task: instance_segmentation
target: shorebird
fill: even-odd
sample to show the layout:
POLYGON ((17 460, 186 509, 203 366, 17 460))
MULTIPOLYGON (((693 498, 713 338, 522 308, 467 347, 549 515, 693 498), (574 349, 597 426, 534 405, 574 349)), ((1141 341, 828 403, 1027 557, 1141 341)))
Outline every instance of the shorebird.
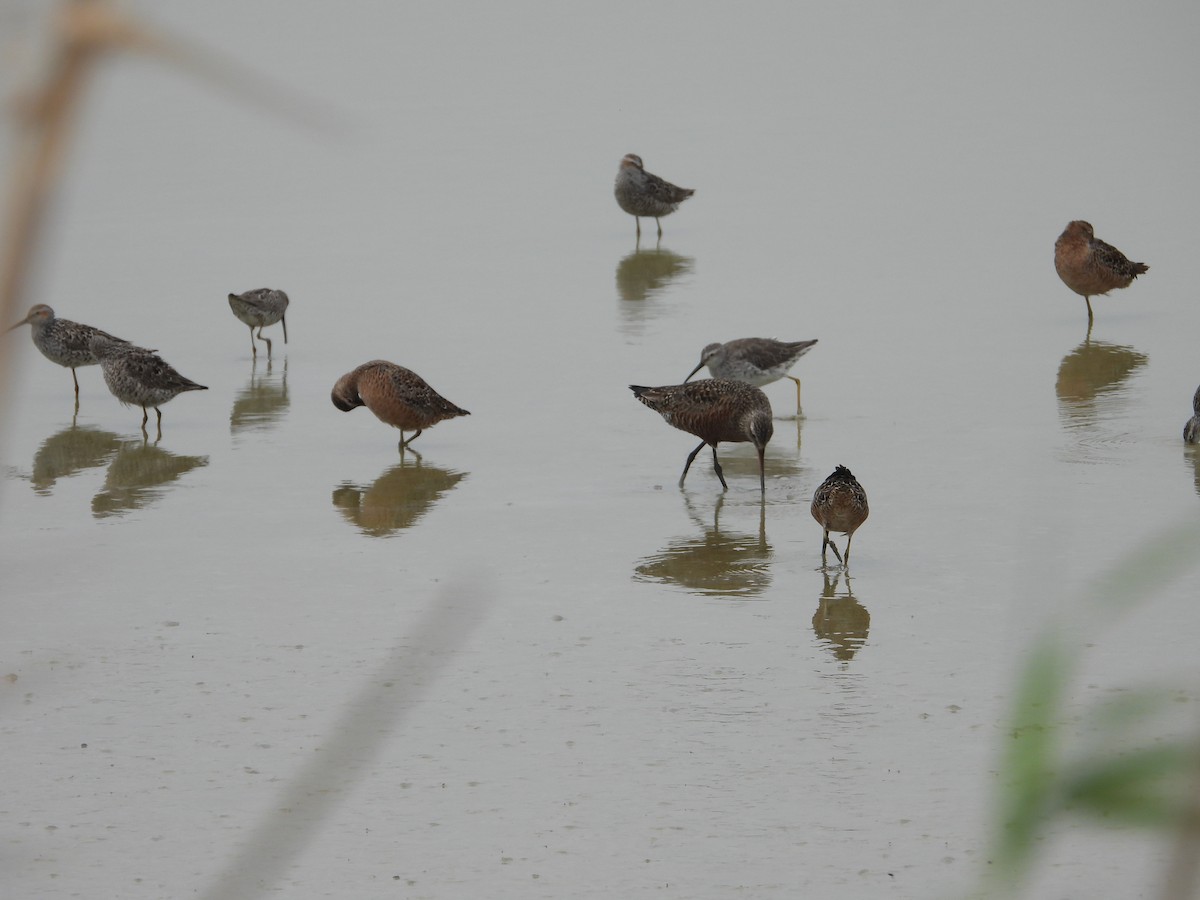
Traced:
POLYGON ((833 472, 815 491, 811 507, 812 516, 823 527, 822 564, 826 562, 826 547, 831 548, 840 563, 848 567, 852 535, 869 516, 867 494, 848 468, 838 465, 833 472), (847 544, 844 556, 840 554, 830 535, 830 531, 847 534, 847 544))
POLYGON ((282 321, 284 340, 287 344, 287 331, 285 314, 289 304, 289 298, 285 292, 266 288, 260 288, 240 294, 229 293, 228 300, 231 309, 236 318, 249 326, 251 333, 253 357, 257 356, 254 329, 258 328, 258 339, 263 340, 267 345, 269 357, 272 350, 272 341, 263 335, 262 328, 282 321))
POLYGON ((763 338, 742 338, 723 343, 710 343, 702 349, 700 361, 684 380, 686 382, 703 367, 707 366, 713 378, 737 380, 760 387, 786 377, 795 382, 797 391, 797 413, 800 413, 801 385, 799 378, 787 374, 791 367, 817 343, 816 339, 804 341, 786 342, 763 338))
POLYGON ((1095 237, 1093 227, 1086 221, 1076 220, 1069 223, 1055 243, 1055 267, 1060 278, 1074 292, 1084 297, 1087 305, 1089 325, 1093 320, 1093 313, 1089 296, 1107 294, 1110 290, 1128 287, 1137 276, 1148 271, 1148 264, 1132 262, 1118 249, 1095 237))
POLYGON ((1200 387, 1198 387, 1192 402, 1194 415, 1185 425, 1183 433, 1183 437, 1186 443, 1191 444, 1200 443, 1200 387))
POLYGON ((183 392, 209 389, 183 376, 152 351, 124 342, 117 342, 106 336, 98 335, 89 340, 89 348, 100 364, 105 382, 113 395, 125 405, 140 405, 143 410, 142 429, 144 433, 148 418, 148 408, 153 407, 157 414, 158 429, 161 435, 161 406, 183 392))
POLYGON ((682 487, 692 461, 706 444, 712 447, 715 471, 724 489, 728 489, 717 455, 717 445, 721 442, 752 442, 756 448, 760 465, 760 487, 765 494, 765 448, 773 433, 772 411, 767 396, 756 387, 738 381, 719 379, 704 379, 696 382, 660 387, 629 386, 638 400, 661 415, 668 424, 701 438, 701 443, 689 454, 678 485, 682 487))
POLYGON ((441 421, 471 414, 445 399, 417 374, 408 369, 384 360, 375 360, 359 366, 337 380, 330 395, 334 406, 343 411, 349 411, 360 406, 367 406, 379 420, 400 430, 401 434, 399 448, 402 452, 427 428, 441 421), (416 429, 416 433, 405 441, 403 431, 416 429))
POLYGON ((635 154, 625 154, 621 161, 615 182, 614 193, 618 204, 622 210, 635 217, 637 234, 640 238, 640 217, 655 217, 658 228, 658 237, 662 237, 661 218, 674 212, 682 202, 694 194, 694 189, 680 188, 644 170, 642 159, 635 154))
POLYGON ((79 386, 75 369, 81 366, 95 365, 99 362, 89 347, 90 340, 94 337, 101 337, 119 344, 128 344, 128 342, 91 326, 56 317, 53 309, 44 303, 32 307, 25 318, 7 329, 11 331, 25 324, 30 324, 33 343, 46 358, 59 365, 71 368, 77 405, 79 397, 79 386))

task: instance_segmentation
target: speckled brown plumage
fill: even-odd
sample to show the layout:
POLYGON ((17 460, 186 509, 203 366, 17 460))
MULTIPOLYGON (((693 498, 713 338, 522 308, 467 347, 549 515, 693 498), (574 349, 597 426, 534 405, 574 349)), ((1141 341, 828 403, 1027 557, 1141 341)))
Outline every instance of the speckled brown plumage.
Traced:
POLYGON ((25 324, 30 324, 33 343, 46 358, 59 365, 71 369, 77 404, 79 395, 79 386, 75 369, 81 366, 95 365, 99 362, 88 345, 93 337, 102 337, 119 344, 128 344, 128 342, 91 326, 56 317, 54 310, 49 305, 39 304, 32 307, 25 318, 7 329, 11 331, 25 324))
POLYGON ((660 218, 673 213, 682 202, 694 194, 694 189, 681 188, 645 171, 642 160, 638 155, 630 153, 624 156, 620 164, 614 187, 614 194, 621 209, 634 217, 638 236, 640 236, 640 217, 655 217, 660 238, 662 234, 660 218))
POLYGON ((848 468, 839 464, 833 472, 815 491, 811 507, 812 516, 823 528, 822 561, 825 565, 827 547, 833 550, 840 563, 848 566, 852 536, 868 517, 869 511, 866 493, 848 468), (830 532, 845 533, 848 539, 844 557, 830 538, 830 532))
POLYGON ((1137 276, 1148 271, 1148 265, 1131 261, 1118 249, 1094 236, 1093 227, 1086 221, 1076 220, 1069 223, 1055 243, 1055 268, 1062 281, 1074 292, 1084 297, 1087 305, 1089 324, 1094 320, 1089 296, 1108 294, 1110 290, 1128 287, 1137 276))
POLYGON ((728 489, 717 455, 717 445, 721 442, 750 442, 755 445, 760 463, 760 487, 765 492, 765 448, 773 433, 772 413, 768 397, 759 389, 743 382, 721 379, 705 379, 683 384, 657 387, 629 386, 638 400, 661 415, 668 424, 701 438, 702 442, 689 455, 679 482, 681 488, 689 468, 699 451, 706 445, 712 446, 715 471, 724 489, 728 489))
POLYGON ((160 431, 162 415, 160 407, 181 393, 209 389, 183 376, 152 351, 126 343, 118 343, 105 336, 95 336, 88 344, 101 366, 105 382, 114 396, 125 405, 141 405, 143 412, 142 427, 144 431, 148 418, 148 407, 155 408, 160 431))
POLYGON ((786 377, 795 382, 797 391, 797 412, 800 412, 800 380, 788 373, 791 367, 816 344, 817 340, 786 342, 764 338, 744 338, 721 343, 711 343, 703 348, 700 361, 685 379, 686 383, 701 368, 707 366, 713 378, 737 380, 760 387, 786 377))
POLYGON ((286 320, 285 314, 290 302, 287 294, 280 290, 261 288, 238 294, 229 293, 228 298, 229 305, 235 317, 249 326, 251 333, 253 357, 257 356, 254 329, 258 328, 258 338, 267 344, 268 356, 272 355, 272 341, 262 334, 262 328, 282 321, 284 342, 288 343, 286 320))
POLYGON ((430 387, 420 376, 408 369, 384 360, 375 360, 359 366, 339 379, 332 390, 331 397, 333 404, 340 410, 349 411, 364 404, 381 421, 401 430, 400 450, 406 448, 427 428, 443 420, 471 414, 447 400, 430 387), (403 431, 416 429, 416 434, 405 440, 403 431))

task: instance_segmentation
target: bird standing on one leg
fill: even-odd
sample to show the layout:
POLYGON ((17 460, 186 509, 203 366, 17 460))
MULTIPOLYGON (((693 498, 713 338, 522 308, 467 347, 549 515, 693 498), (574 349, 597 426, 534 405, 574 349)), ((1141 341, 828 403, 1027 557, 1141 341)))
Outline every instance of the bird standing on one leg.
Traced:
POLYGON ((676 385, 655 387, 629 386, 638 400, 661 415, 668 424, 701 438, 702 442, 689 455, 679 482, 681 488, 691 464, 698 453, 706 444, 712 447, 715 471, 724 489, 728 489, 717 455, 717 445, 721 442, 752 442, 756 448, 760 465, 760 487, 765 494, 765 448, 773 433, 772 411, 767 396, 757 388, 739 381, 712 379, 676 385))
POLYGON ((254 329, 258 328, 258 338, 266 343, 269 358, 272 350, 272 341, 263 335, 262 328, 282 321, 284 342, 288 341, 285 313, 290 301, 287 295, 284 291, 261 288, 238 294, 229 293, 228 301, 234 316, 250 327, 253 358, 257 357, 254 329))
POLYGON ((399 448, 402 452, 427 428, 443 420, 471 414, 466 410, 458 407, 441 396, 416 373, 393 363, 382 360, 375 360, 359 366, 339 379, 331 392, 332 403, 340 410, 347 411, 365 405, 379 420, 400 430, 401 438, 399 448), (416 433, 405 441, 403 431, 416 429, 416 433))
POLYGON ((105 336, 95 336, 88 344, 99 362, 105 382, 114 396, 125 405, 140 405, 143 410, 142 430, 145 434, 149 407, 155 408, 159 435, 161 436, 161 406, 183 392, 209 389, 183 376, 152 351, 126 343, 117 342, 105 336))
POLYGON ((801 384, 799 379, 787 373, 791 367, 817 343, 817 339, 794 342, 785 342, 763 338, 744 338, 722 343, 711 343, 703 348, 700 361, 685 379, 685 384, 701 368, 707 366, 713 377, 740 381, 760 387, 786 377, 795 382, 797 391, 797 416, 801 413, 801 384))
POLYGON ((838 465, 833 472, 815 491, 811 507, 812 516, 823 527, 822 564, 826 563, 826 547, 831 548, 840 563, 848 568, 852 535, 868 517, 869 511, 866 493, 847 467, 838 465), (847 544, 844 556, 840 554, 830 535, 830 531, 847 534, 847 544))
POLYGON ((92 338, 101 337, 119 344, 129 345, 127 341, 91 326, 56 317, 53 309, 44 303, 32 307, 25 318, 7 329, 11 331, 25 324, 29 324, 34 345, 48 359, 64 367, 71 368, 77 408, 79 397, 79 386, 75 369, 81 366, 96 365, 99 361, 88 346, 92 338))
POLYGON ((1094 236, 1093 227, 1086 221, 1076 220, 1069 223, 1055 243, 1055 267, 1062 281, 1074 292, 1084 297, 1087 305, 1089 326, 1093 321, 1093 313, 1089 296, 1107 294, 1110 290, 1128 287, 1137 276, 1148 271, 1148 264, 1132 262, 1118 249, 1094 236))
POLYGON ((635 217, 636 233, 640 237, 640 216, 655 217, 658 228, 658 237, 662 237, 661 218, 674 212, 682 202, 694 194, 694 189, 680 188, 644 170, 642 159, 634 153, 623 156, 615 182, 614 193, 620 209, 635 217))

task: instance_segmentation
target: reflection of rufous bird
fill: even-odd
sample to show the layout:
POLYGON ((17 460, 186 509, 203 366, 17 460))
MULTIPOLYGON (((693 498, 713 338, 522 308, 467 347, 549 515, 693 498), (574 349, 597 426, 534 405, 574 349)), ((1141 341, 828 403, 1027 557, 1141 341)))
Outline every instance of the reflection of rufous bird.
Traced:
POLYGON ((97 364, 98 360, 89 347, 90 339, 98 336, 122 344, 129 344, 124 339, 118 338, 91 326, 56 317, 53 309, 44 303, 32 307, 25 318, 6 330, 11 331, 25 324, 30 324, 33 343, 45 357, 61 366, 71 368, 77 403, 79 395, 79 386, 75 371, 77 367, 97 364))
POLYGON ((840 563, 848 567, 852 535, 870 515, 866 493, 848 468, 838 465, 830 476, 819 486, 814 495, 811 507, 812 516, 823 527, 822 562, 826 562, 826 547, 832 548, 840 563), (847 544, 844 556, 839 553, 836 546, 829 536, 831 532, 847 534, 847 544))
POLYGON ((1194 415, 1185 425, 1183 436, 1186 443, 1193 444, 1200 442, 1200 387, 1198 387, 1192 402, 1194 415))
POLYGON ((795 382, 797 389, 797 412, 800 410, 800 380, 788 374, 791 367, 816 344, 817 340, 786 342, 763 338, 744 338, 722 343, 710 343, 702 349, 700 361, 684 381, 689 380, 700 368, 707 366, 713 377, 741 381, 760 387, 786 377, 795 382))
POLYGON ((679 482, 681 488, 694 458, 706 444, 712 447, 715 471, 724 489, 728 490, 717 455, 717 445, 721 442, 752 442, 757 450, 760 466, 760 486, 765 493, 765 448, 773 433, 772 412, 768 398, 760 389, 737 380, 705 379, 680 385, 653 387, 629 386, 638 400, 661 415, 668 424, 701 438, 702 442, 689 455, 679 482))
POLYGON ((141 405, 144 414, 142 424, 143 431, 148 420, 148 407, 155 408, 160 432, 162 415, 160 407, 181 393, 209 389, 183 376, 153 352, 131 344, 117 342, 105 336, 95 336, 88 345, 101 366, 105 382, 114 396, 125 405, 141 405))
POLYGON ((1128 287, 1137 276, 1148 271, 1148 265, 1138 262, 1131 262, 1121 251, 1094 236, 1093 227, 1086 221, 1076 220, 1069 223, 1055 243, 1055 267, 1062 281, 1074 292, 1084 297, 1087 305, 1089 323, 1093 322, 1093 313, 1089 296, 1103 295, 1114 289, 1128 287))
POLYGON ((471 414, 442 397, 417 374, 396 364, 381 360, 374 360, 358 367, 340 378, 336 383, 331 394, 332 403, 343 412, 364 405, 374 413, 379 420, 401 430, 399 449, 403 450, 427 428, 443 420, 471 414), (416 429, 416 433, 405 441, 403 431, 416 429))
POLYGON ((239 294, 229 293, 228 302, 235 317, 250 327, 252 342, 252 354, 256 358, 257 352, 255 342, 254 328, 258 328, 258 338, 266 343, 269 357, 272 350, 272 341, 263 335, 262 328, 282 321, 284 341, 287 344, 287 330, 285 314, 289 304, 289 298, 284 291, 261 288, 239 294))
POLYGON ((682 188, 644 170, 642 159, 631 152, 623 157, 615 180, 614 193, 620 208, 634 217, 638 236, 640 236, 640 217, 655 217, 658 228, 658 237, 662 235, 660 218, 673 213, 682 202, 694 194, 694 189, 682 188))

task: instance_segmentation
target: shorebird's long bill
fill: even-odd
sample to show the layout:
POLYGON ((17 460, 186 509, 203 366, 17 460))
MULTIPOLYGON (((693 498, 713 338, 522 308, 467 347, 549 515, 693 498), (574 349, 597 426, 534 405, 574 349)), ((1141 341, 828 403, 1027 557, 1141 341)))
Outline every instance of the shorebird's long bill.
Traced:
POLYGON ((16 329, 25 324, 29 324, 30 320, 28 316, 26 318, 5 329, 5 334, 16 329))
POLYGON ((684 383, 687 383, 693 375, 694 375, 704 366, 704 362, 702 360, 689 374, 684 380, 684 383))
POLYGON ((281 316, 281 322, 283 329, 285 343, 286 345, 288 341, 286 321, 286 316, 281 316))
POLYGON ((758 447, 757 449, 760 465, 760 484, 761 490, 765 495, 765 447, 758 447))

